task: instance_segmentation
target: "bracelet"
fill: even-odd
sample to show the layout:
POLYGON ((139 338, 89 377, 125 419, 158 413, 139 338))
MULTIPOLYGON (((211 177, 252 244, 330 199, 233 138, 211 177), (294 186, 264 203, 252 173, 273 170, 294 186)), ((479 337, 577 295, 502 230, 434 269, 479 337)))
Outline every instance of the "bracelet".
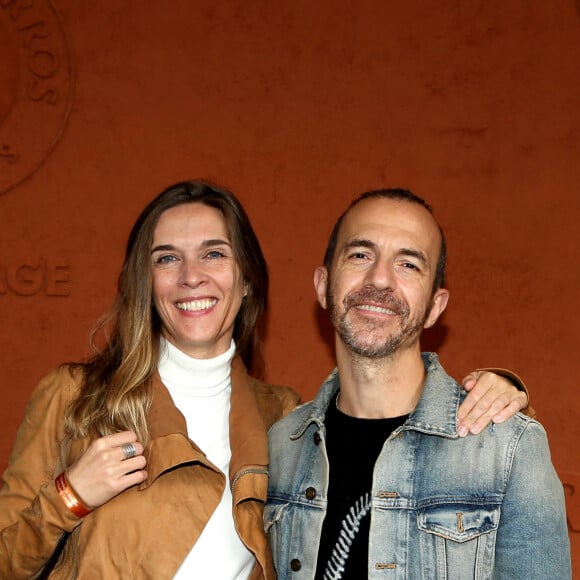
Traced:
POLYGON ((82 502, 78 496, 70 485, 66 476, 66 471, 63 471, 55 480, 55 486, 66 507, 74 514, 78 517, 82 518, 89 514, 92 510, 82 502))

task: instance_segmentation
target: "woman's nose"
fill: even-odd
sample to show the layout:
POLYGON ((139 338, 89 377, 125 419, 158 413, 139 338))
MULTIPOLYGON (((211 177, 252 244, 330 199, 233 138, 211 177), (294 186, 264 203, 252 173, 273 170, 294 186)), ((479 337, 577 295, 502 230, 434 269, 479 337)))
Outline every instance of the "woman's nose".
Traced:
POLYGON ((181 267, 179 284, 183 286, 195 287, 199 286, 206 279, 206 275, 200 264, 195 261, 188 261, 184 260, 181 267))

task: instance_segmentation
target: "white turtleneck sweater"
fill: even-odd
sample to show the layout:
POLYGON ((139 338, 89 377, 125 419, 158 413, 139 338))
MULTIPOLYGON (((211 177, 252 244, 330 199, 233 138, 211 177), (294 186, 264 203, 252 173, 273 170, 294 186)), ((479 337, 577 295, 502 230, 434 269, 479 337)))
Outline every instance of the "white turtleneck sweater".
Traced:
POLYGON ((244 579, 249 576, 255 561, 253 554, 243 545, 235 529, 232 510, 232 499, 229 477, 229 466, 231 455, 229 435, 229 421, 231 386, 231 362, 235 353, 235 345, 233 341, 228 351, 212 359, 193 359, 165 340, 161 338, 161 352, 158 369, 162 381, 167 388, 176 406, 185 417, 189 436, 204 452, 207 456, 226 476, 226 487, 220 503, 188 555, 174 576, 175 580, 198 579, 204 580, 215 578, 218 567, 220 579, 244 579))

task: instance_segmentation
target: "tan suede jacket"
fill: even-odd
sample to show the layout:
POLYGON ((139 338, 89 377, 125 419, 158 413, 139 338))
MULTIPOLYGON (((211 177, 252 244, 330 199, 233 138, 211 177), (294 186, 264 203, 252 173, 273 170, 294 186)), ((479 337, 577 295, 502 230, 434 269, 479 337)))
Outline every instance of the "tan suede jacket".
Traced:
MULTIPOLYGON (((17 436, 0 492, 0 577, 13 580, 38 577, 64 533, 69 533, 62 556, 49 577, 53 579, 171 579, 195 542, 221 499, 226 478, 187 436, 186 423, 157 375, 153 381, 153 401, 149 416, 151 441, 146 450, 148 478, 143 484, 125 491, 81 520, 67 510, 55 488, 54 478, 87 448, 89 441, 66 442, 63 424, 65 409, 78 392, 80 376, 73 377, 67 367, 62 367, 43 379, 33 394, 17 436)), ((239 536, 257 560, 250 578, 275 579, 275 573, 262 522, 262 511, 267 492, 268 464, 267 431, 271 424, 289 413, 300 400, 292 389, 265 384, 249 376, 240 359, 233 360, 230 423, 231 462, 230 467, 234 520, 239 536)), ((216 577, 219 577, 219 561, 216 561, 216 577)))

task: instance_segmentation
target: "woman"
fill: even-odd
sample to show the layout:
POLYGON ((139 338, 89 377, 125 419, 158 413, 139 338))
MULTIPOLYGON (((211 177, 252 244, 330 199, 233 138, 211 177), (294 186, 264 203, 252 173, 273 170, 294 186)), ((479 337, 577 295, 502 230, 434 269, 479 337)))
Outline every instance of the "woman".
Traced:
POLYGON ((262 508, 267 488, 267 431, 271 424, 289 412, 300 399, 291 389, 269 385, 249 376, 245 369, 261 371, 259 331, 266 303, 268 275, 261 249, 244 210, 232 194, 200 182, 184 182, 166 189, 144 209, 130 233, 115 306, 98 327, 106 338, 103 346, 88 363, 64 365, 45 378, 35 390, 20 428, 0 492, 0 577, 5 578, 275 578, 262 521, 262 508))

